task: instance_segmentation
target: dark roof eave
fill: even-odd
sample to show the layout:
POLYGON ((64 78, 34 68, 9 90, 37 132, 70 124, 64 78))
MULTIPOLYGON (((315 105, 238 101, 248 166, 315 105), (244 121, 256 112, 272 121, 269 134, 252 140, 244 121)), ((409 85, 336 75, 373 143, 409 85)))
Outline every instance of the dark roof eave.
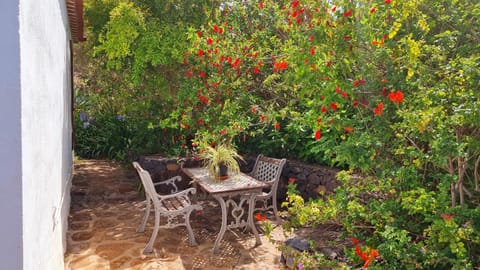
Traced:
POLYGON ((71 38, 74 43, 85 41, 84 33, 83 29, 84 25, 83 14, 83 0, 66 0, 66 4, 67 8, 69 22, 70 26, 71 38))

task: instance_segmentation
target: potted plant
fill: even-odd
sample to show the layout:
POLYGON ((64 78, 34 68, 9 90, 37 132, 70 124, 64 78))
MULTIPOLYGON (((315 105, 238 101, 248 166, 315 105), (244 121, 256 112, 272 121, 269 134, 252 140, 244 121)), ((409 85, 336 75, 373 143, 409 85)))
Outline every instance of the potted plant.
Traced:
POLYGON ((213 146, 212 145, 208 145, 203 148, 200 154, 201 159, 202 158, 204 166, 208 169, 209 173, 217 179, 222 180, 228 178, 228 174, 237 174, 241 171, 237 160, 243 160, 243 158, 238 154, 236 149, 231 145, 224 143, 220 143, 213 146))

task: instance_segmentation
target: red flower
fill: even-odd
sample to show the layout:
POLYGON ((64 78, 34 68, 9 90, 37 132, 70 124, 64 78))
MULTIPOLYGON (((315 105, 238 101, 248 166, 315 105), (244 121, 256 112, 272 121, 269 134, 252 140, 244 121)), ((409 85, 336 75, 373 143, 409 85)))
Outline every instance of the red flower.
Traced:
POLYGON ((200 31, 198 31, 197 34, 198 37, 200 38, 202 34, 202 32, 200 31))
POLYGON ((257 108, 255 107, 256 106, 252 107, 251 111, 253 112, 251 113, 256 113, 257 112, 257 108))
POLYGON ((206 76, 206 72, 203 72, 203 71, 199 73, 199 76, 203 78, 207 77, 206 76))
POLYGON ((359 256, 363 255, 362 254, 362 253, 359 246, 356 245, 355 248, 355 253, 359 256))
POLYGON ((263 122, 264 122, 266 117, 263 115, 260 116, 260 121, 263 122))
POLYGON ((385 2, 384 0, 385 4, 390 4, 391 2, 391 0, 385 0, 385 2))
POLYGON ((319 140, 321 137, 321 131, 319 130, 318 129, 315 133, 315 140, 319 140))
POLYGON ((336 8, 337 10, 336 6, 333 6, 331 10, 332 12, 336 12, 336 8))
POLYGON ((287 68, 288 68, 288 62, 287 62, 283 60, 279 61, 281 62, 275 62, 274 65, 274 70, 283 70, 287 68))
POLYGON ((326 66, 329 67, 334 63, 331 61, 327 61, 326 66))
POLYGON ((370 258, 366 259, 364 264, 363 267, 364 268, 366 268, 364 269, 368 268, 370 262, 370 258))
POLYGON ((347 17, 351 16, 353 14, 353 10, 351 9, 348 11, 344 12, 343 16, 346 18, 347 17))
POLYGON ((210 38, 207 39, 207 44, 211 45, 213 42, 214 41, 210 38))
POLYGON ((321 124, 322 118, 318 118, 316 121, 319 125, 320 122, 321 124))
POLYGON ((238 58, 236 58, 234 63, 230 65, 233 65, 231 66, 235 68, 236 66, 237 68, 240 62, 240 59, 238 58))
POLYGON ((326 108, 328 107, 322 106, 321 111, 322 113, 326 113, 328 109, 326 108))
POLYGON ((390 100, 395 103, 399 103, 403 102, 403 93, 400 91, 395 91, 397 92, 392 92, 388 95, 390 100))
POLYGON ((383 87, 381 91, 382 95, 386 96, 387 94, 387 89, 385 86, 384 89, 383 87))
POLYGON ((299 4, 299 1, 292 1, 291 4, 292 8, 296 8, 299 4))
POLYGON ((204 55, 203 49, 202 51, 201 48, 198 52, 198 56, 201 57, 204 55))
POLYGON ((353 128, 348 126, 349 127, 344 127, 344 131, 347 133, 351 133, 353 130, 353 128))
POLYGON ((382 115, 383 108, 383 104, 381 101, 374 110, 373 109, 374 114, 378 115, 382 115))
POLYGON ((353 86, 356 87, 360 85, 360 84, 365 82, 365 80, 361 79, 359 79, 353 82, 353 86))
POLYGON ((369 11, 371 14, 375 12, 376 10, 375 6, 374 8, 373 6, 369 11))
POLYGON ((263 2, 259 2, 258 7, 260 8, 258 9, 263 9, 264 5, 264 3, 263 2))
POLYGON ((288 180, 288 181, 290 184, 294 184, 296 182, 296 178, 292 177, 291 176, 288 180))
POLYGON ((314 36, 310 36, 309 39, 309 41, 313 42, 314 40, 314 36))
POLYGON ((209 99, 205 96, 200 95, 199 97, 198 95, 198 99, 202 102, 206 104, 204 105, 208 105, 209 99))
POLYGON ((340 89, 337 85, 335 88, 335 92, 338 93, 340 93, 340 89))
POLYGON ((222 34, 223 32, 223 28, 221 28, 216 25, 214 25, 213 29, 215 30, 213 31, 219 34, 222 34))
POLYGON ((313 55, 315 54, 315 48, 311 48, 310 50, 310 54, 313 55))
POLYGON ((275 129, 278 130, 280 129, 280 124, 278 123, 275 124, 275 129))
POLYGON ((342 38, 346 41, 350 40, 351 37, 348 35, 346 35, 342 38))
POLYGON ((259 72, 259 68, 258 67, 254 67, 253 72, 254 74, 258 74, 259 72))
POLYGON ((255 216, 255 219, 258 221, 263 221, 267 220, 267 218, 263 216, 259 213, 258 212, 255 216))
POLYGON ((226 134, 226 130, 224 129, 223 129, 219 132, 223 135, 226 134))
POLYGON ((343 90, 341 94, 343 98, 347 99, 348 98, 348 94, 344 91, 343 90))
POLYGON ((331 103, 330 106, 332 109, 332 110, 336 111, 334 110, 337 110, 338 107, 337 106, 335 103, 331 103))
POLYGON ((356 238, 352 238, 354 237, 350 238, 350 239, 355 246, 357 246, 359 242, 360 241, 356 238))

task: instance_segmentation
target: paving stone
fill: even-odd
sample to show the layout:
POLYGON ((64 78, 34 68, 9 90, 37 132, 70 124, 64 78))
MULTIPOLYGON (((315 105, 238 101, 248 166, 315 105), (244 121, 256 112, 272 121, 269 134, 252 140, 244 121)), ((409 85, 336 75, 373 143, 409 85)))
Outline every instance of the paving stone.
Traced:
POLYGON ((83 232, 77 232, 72 234, 72 240, 76 242, 81 241, 85 241, 91 239, 93 236, 94 235, 93 232, 87 231, 83 232))
MULTIPOLYGON (((280 251, 262 235, 262 245, 254 248, 255 239, 251 233, 233 232, 227 231, 222 242, 219 254, 212 254, 213 246, 220 228, 221 216, 218 204, 214 201, 207 201, 203 204, 204 210, 201 215, 192 214, 191 223, 199 246, 190 246, 186 229, 181 227, 173 229, 161 229, 155 242, 153 253, 145 255, 143 250, 151 235, 153 223, 153 214, 151 215, 145 231, 141 233, 136 231, 142 220, 145 204, 135 189, 129 190, 138 181, 137 177, 126 177, 133 172, 126 172, 117 164, 106 161, 76 161, 72 191, 82 191, 82 195, 72 197, 67 244, 67 251, 65 255, 65 269, 79 270, 116 269, 128 270, 165 269, 195 269, 212 270, 235 269, 261 269, 270 270, 284 269, 279 261, 280 251)), ((281 242, 283 234, 279 225, 272 233, 272 240, 281 242)))

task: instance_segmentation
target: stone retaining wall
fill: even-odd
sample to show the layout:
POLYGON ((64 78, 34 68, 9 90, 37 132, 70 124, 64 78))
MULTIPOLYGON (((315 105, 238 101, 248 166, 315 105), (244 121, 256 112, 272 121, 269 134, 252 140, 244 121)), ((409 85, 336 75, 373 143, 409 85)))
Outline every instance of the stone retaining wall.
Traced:
MULTIPOLYGON (((303 199, 316 198, 320 197, 320 192, 329 193, 341 184, 335 177, 339 170, 334 168, 329 167, 305 164, 298 161, 291 160, 287 160, 282 172, 281 178, 279 184, 277 197, 280 202, 285 200, 286 196, 287 186, 290 178, 294 178, 297 185, 297 189, 301 192, 303 199)), ((176 175, 182 175, 183 182, 179 184, 179 188, 186 188, 189 184, 189 179, 181 172, 179 164, 182 162, 184 167, 196 167, 201 166, 201 162, 197 161, 192 158, 182 158, 180 162, 178 159, 159 156, 142 156, 139 161, 143 168, 150 172, 154 182, 165 180, 176 175)), ((257 156, 244 156, 245 162, 241 162, 241 172, 250 172, 253 168, 257 156)))

